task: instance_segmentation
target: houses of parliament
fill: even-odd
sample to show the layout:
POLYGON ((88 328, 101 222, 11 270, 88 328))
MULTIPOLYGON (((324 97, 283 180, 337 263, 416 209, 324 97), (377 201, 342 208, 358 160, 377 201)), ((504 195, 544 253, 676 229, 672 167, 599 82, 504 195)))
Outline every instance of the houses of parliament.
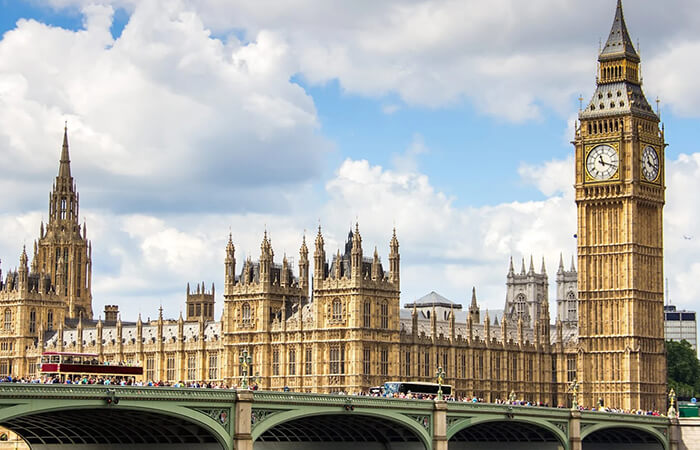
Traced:
POLYGON ((67 129, 64 133, 58 173, 50 195, 48 223, 42 224, 35 245, 21 252, 18 268, 0 279, 0 375, 36 376, 40 354, 45 351, 95 352, 104 361, 142 363, 146 379, 176 381, 212 380, 236 386, 242 373, 238 358, 245 352, 252 356, 252 370, 261 389, 325 392, 360 392, 389 380, 434 381, 438 365, 457 394, 480 397, 488 401, 507 398, 512 391, 520 398, 555 405, 570 405, 569 384, 578 381, 580 405, 595 406, 601 398, 606 405, 624 408, 665 409, 666 394, 663 318, 663 278, 662 211, 664 203, 664 133, 642 90, 640 60, 628 33, 619 1, 609 37, 599 56, 595 91, 588 105, 580 111, 574 139, 578 233, 577 259, 558 266, 556 312, 550 315, 548 277, 544 261, 538 270, 533 260, 504 264, 506 299, 502 313, 480 310, 475 290, 466 309, 434 292, 401 305, 400 247, 396 231, 388 234, 388 257, 385 261, 363 241, 358 224, 349 233, 343 250, 328 254, 321 227, 310 242, 301 236, 298 264, 292 267, 285 256, 280 263, 267 232, 263 233, 258 260, 237 258, 233 235, 222 252, 225 280, 222 317, 214 317, 215 289, 201 284, 187 287, 184 318, 165 319, 161 310, 156 320, 122 322, 117 306, 107 306, 95 321, 91 289, 92 248, 85 225, 79 223, 79 196, 71 170, 67 129))

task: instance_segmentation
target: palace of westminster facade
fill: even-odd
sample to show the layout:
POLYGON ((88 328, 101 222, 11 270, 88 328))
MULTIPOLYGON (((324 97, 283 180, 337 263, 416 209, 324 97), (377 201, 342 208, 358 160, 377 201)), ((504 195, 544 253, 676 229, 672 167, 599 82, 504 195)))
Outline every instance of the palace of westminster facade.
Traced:
POLYGON ((93 320, 91 288, 91 245, 84 225, 79 225, 79 198, 71 172, 67 132, 64 138, 58 173, 50 196, 48 224, 42 223, 30 262, 25 248, 17 270, 0 277, 0 375, 36 376, 38 359, 43 351, 96 352, 103 361, 126 361, 142 363, 147 380, 214 380, 232 385, 240 383, 239 356, 246 350, 252 357, 252 369, 262 389, 326 392, 359 392, 389 380, 434 381, 437 366, 443 367, 457 394, 482 397, 487 400, 506 399, 512 391, 520 398, 556 405, 569 404, 568 386, 578 380, 581 405, 594 406, 601 397, 606 405, 648 409, 665 407, 665 364, 663 332, 662 211, 664 200, 664 133, 641 90, 640 58, 631 43, 619 1, 611 33, 599 57, 597 88, 589 105, 580 114, 575 136, 576 200, 578 211, 578 259, 566 270, 561 260, 557 274, 557 312, 554 326, 549 313, 548 280, 544 265, 537 273, 531 260, 516 271, 510 262, 505 309, 500 316, 480 312, 474 292, 468 311, 433 292, 400 308, 400 253, 396 232, 390 237, 388 267, 381 262, 376 250, 367 258, 358 226, 350 232, 343 252, 327 255, 320 226, 313 245, 312 266, 305 237, 300 246, 298 267, 275 262, 271 241, 265 232, 258 261, 246 260, 238 268, 231 236, 225 250, 224 308, 220 320, 214 319, 214 287, 187 287, 186 317, 167 321, 160 312, 158 320, 122 322, 116 306, 105 306, 104 319, 93 320))

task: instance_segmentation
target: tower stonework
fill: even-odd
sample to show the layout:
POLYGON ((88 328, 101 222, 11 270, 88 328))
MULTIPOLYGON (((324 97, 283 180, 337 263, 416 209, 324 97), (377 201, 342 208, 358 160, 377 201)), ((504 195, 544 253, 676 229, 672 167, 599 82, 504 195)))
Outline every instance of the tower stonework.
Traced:
POLYGON ((578 277, 573 256, 570 269, 566 270, 564 267, 563 257, 560 255, 560 261, 557 273, 556 281, 557 285, 557 319, 564 324, 570 324, 576 327, 578 320, 578 299, 577 295, 578 289, 577 285, 578 277))
POLYGON ((49 197, 49 218, 46 228, 41 224, 38 245, 38 258, 40 271, 48 273, 59 297, 64 299, 67 309, 67 318, 81 318, 93 318, 91 286, 91 244, 87 239, 86 225, 80 226, 79 219, 79 196, 71 171, 67 130, 65 128, 58 174, 49 197))
POLYGON ((659 118, 648 103, 642 89, 639 56, 632 43, 625 22, 620 0, 609 37, 598 58, 597 87, 589 104, 580 113, 574 144, 575 148, 576 199, 578 215, 578 236, 579 352, 577 376, 581 386, 581 404, 593 405, 602 398, 606 405, 614 405, 628 409, 665 409, 666 363, 664 351, 662 210, 665 202, 664 163, 665 139, 659 118))

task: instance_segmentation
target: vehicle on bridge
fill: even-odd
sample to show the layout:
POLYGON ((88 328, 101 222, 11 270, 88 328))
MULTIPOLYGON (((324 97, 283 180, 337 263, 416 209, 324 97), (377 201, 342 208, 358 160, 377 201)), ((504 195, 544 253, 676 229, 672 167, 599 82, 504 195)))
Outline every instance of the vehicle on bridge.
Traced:
POLYGON ((403 394, 408 394, 437 395, 441 386, 443 396, 448 396, 452 394, 452 385, 440 385, 436 383, 410 382, 392 381, 390 382, 385 382, 383 388, 384 395, 403 394))
POLYGON ((113 377, 119 379, 140 379, 143 375, 143 367, 139 365, 134 364, 107 362, 100 362, 97 354, 87 353, 57 352, 42 352, 41 361, 39 367, 39 371, 42 376, 58 378, 63 383, 67 378, 71 379, 84 376, 93 377, 113 377))

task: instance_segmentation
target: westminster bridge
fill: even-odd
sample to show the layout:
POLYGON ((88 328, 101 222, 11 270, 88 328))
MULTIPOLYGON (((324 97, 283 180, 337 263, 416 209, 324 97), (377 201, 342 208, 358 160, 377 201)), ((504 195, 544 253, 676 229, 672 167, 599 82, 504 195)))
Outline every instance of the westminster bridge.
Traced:
POLYGON ((76 448, 80 449, 139 448, 251 450, 282 449, 355 449, 361 445, 363 450, 386 449, 397 450, 498 449, 508 446, 513 450, 527 449, 586 450, 683 450, 678 421, 662 417, 578 411, 563 409, 475 403, 413 400, 337 395, 185 388, 22 384, 0 383, 0 425, 18 434, 34 449, 76 448))

